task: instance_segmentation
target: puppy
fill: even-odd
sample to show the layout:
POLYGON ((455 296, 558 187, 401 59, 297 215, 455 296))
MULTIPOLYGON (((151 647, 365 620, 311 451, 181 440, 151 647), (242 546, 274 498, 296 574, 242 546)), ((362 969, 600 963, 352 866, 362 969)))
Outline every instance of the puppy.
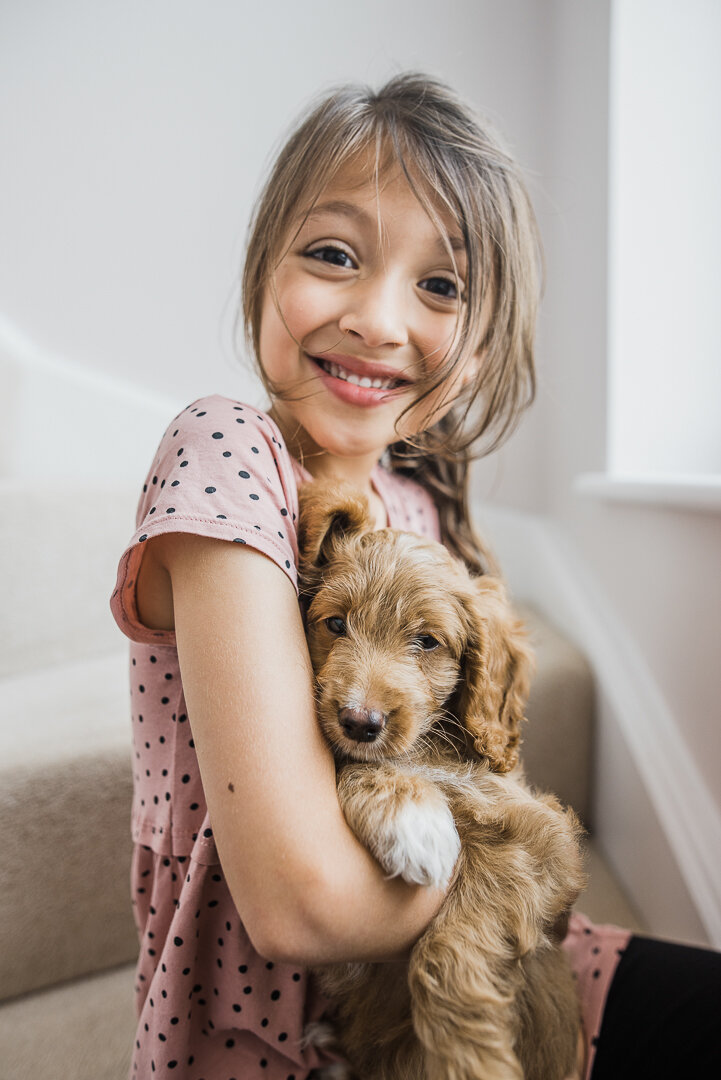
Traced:
POLYGON ((581 829, 574 815, 551 796, 531 792, 518 765, 519 729, 529 685, 532 657, 498 579, 474 578, 439 544, 394 529, 375 530, 366 498, 345 483, 312 483, 302 489, 299 533, 301 589, 305 601, 309 648, 316 679, 318 718, 337 759, 339 799, 347 822, 390 877, 448 888, 442 908, 411 951, 408 964, 353 963, 323 967, 315 973, 333 1005, 332 1022, 337 1044, 351 1067, 332 1066, 320 1076, 383 1080, 562 1080, 574 1071, 580 1020, 573 978, 559 943, 568 914, 584 884, 579 844, 581 829))

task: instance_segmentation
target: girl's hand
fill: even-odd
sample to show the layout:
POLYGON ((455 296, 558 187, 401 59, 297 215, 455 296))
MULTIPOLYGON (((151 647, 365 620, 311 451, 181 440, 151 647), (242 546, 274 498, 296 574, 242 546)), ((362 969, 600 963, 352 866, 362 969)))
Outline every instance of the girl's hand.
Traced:
POLYGON ((398 958, 415 942, 442 903, 443 891, 385 879, 380 867, 348 828, 338 805, 334 759, 315 722, 313 679, 296 594, 285 574, 272 561, 250 547, 183 533, 169 533, 153 541, 157 563, 170 576, 178 653, 186 700, 214 837, 230 892, 254 946, 266 958, 316 965, 328 962, 398 958))

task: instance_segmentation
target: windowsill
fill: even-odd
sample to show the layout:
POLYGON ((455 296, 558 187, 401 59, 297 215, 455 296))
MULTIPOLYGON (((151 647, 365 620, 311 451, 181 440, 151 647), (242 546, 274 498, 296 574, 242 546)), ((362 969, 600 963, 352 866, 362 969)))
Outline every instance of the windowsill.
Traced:
POLYGON ((721 511, 721 474, 669 474, 615 475, 608 473, 588 473, 577 476, 573 488, 578 494, 605 501, 626 502, 672 508, 717 512, 721 511))

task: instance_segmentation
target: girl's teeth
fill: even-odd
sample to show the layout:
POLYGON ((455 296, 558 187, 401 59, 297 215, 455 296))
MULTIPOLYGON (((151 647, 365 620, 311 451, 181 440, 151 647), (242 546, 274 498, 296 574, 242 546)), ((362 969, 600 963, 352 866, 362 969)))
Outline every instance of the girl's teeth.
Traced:
POLYGON ((366 376, 362 377, 350 372, 346 371, 333 362, 329 361, 325 361, 321 363, 325 370, 334 377, 363 388, 389 389, 393 383, 393 379, 384 379, 379 377, 372 379, 366 376))

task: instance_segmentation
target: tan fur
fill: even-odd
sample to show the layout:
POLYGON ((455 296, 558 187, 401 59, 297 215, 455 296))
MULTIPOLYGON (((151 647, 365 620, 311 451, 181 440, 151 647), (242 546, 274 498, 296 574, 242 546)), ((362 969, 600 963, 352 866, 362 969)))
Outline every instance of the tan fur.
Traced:
POLYGON ((486 577, 476 579, 440 545, 393 529, 375 530, 365 498, 347 485, 314 483, 301 490, 300 543, 302 588, 307 602, 308 641, 317 682, 319 720, 338 760, 338 797, 349 825, 389 874, 420 883, 451 884, 439 913, 412 950, 408 964, 354 964, 329 966, 318 972, 322 987, 334 1002, 333 1020, 339 1045, 352 1066, 346 1076, 367 1080, 561 1080, 574 1071, 580 1013, 570 970, 558 942, 559 931, 584 883, 577 818, 552 796, 532 793, 517 763, 520 731, 532 663, 521 625, 511 611, 502 582, 486 577), (383 728, 373 741, 356 741, 343 730, 338 715, 349 708, 385 716, 383 728), (344 632, 334 633, 325 622, 342 618, 344 632), (434 649, 420 647, 425 634, 440 642, 434 649))

